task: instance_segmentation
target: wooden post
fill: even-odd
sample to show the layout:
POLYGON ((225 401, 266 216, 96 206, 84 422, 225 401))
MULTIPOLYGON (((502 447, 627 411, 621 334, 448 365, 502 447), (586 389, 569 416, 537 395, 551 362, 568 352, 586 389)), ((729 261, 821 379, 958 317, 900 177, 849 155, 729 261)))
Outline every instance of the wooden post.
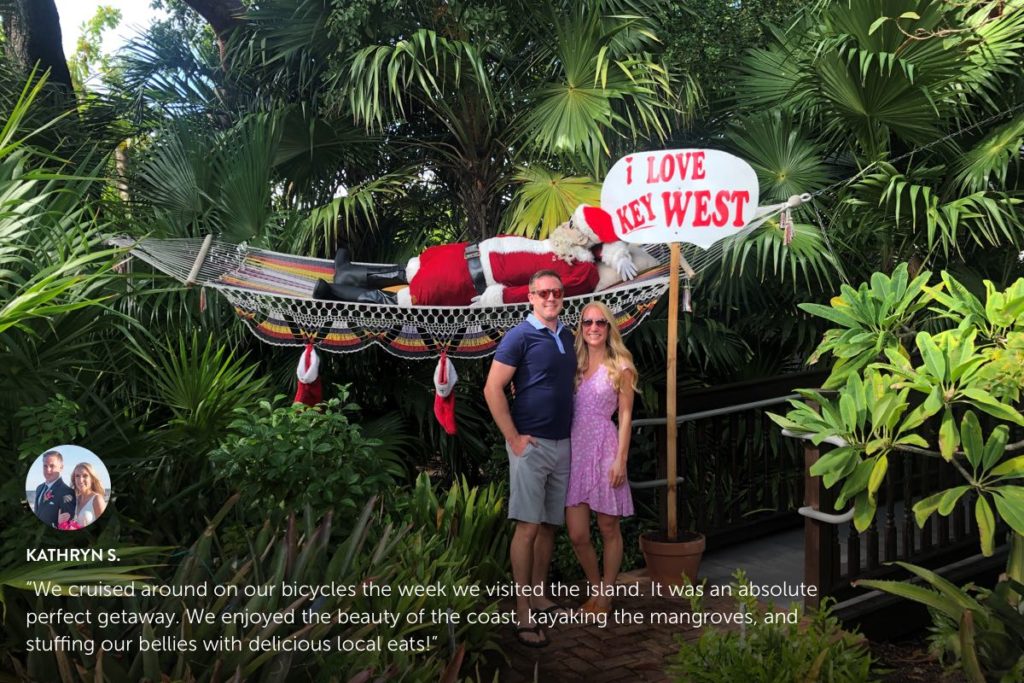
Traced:
POLYGON ((667 367, 666 374, 666 464, 667 490, 666 501, 667 507, 667 540, 672 541, 678 540, 677 505, 677 439, 676 404, 679 286, 680 244, 673 241, 670 246, 670 276, 669 293, 667 367))

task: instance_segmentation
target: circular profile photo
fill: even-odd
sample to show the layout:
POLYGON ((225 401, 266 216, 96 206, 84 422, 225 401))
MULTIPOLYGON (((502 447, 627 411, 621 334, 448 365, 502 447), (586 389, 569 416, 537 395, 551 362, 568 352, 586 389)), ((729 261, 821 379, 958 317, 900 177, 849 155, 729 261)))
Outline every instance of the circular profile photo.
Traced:
POLYGON ((101 460, 89 450, 75 445, 61 445, 48 449, 35 460, 26 478, 26 499, 35 515, 46 525, 55 529, 69 531, 81 529, 95 522, 104 512, 110 499, 111 491, 109 473, 101 460))

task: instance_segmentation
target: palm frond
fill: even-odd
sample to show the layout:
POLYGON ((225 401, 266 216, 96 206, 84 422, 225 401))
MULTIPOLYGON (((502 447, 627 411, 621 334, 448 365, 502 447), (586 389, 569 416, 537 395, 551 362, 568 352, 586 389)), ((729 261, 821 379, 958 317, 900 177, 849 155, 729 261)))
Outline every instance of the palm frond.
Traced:
POLYGON ((506 214, 507 227, 505 232, 543 239, 556 227, 568 219, 576 208, 581 204, 596 206, 600 204, 601 184, 589 177, 569 176, 535 164, 521 167, 513 178, 515 189, 512 203, 506 214))
POLYGON ((747 161, 757 173, 762 203, 773 203, 783 201, 792 195, 813 192, 826 186, 834 179, 824 159, 824 149, 803 133, 802 127, 793 122, 795 117, 788 111, 775 110, 742 118, 730 130, 727 138, 740 157, 747 161))
POLYGON ((956 163, 955 172, 955 182, 964 192, 975 192, 984 190, 993 186, 1005 185, 1008 171, 1011 166, 1019 166, 1021 162, 1021 150, 1024 145, 1024 116, 1019 116, 1003 125, 998 127, 986 135, 963 154, 956 163))
POLYGON ((384 200, 403 196, 406 191, 405 186, 415 178, 410 170, 404 169, 399 171, 368 180, 355 187, 349 188, 326 204, 312 210, 308 219, 300 226, 292 244, 299 252, 328 254, 333 252, 341 242, 346 240, 358 226, 373 229, 378 223, 378 206, 384 200))

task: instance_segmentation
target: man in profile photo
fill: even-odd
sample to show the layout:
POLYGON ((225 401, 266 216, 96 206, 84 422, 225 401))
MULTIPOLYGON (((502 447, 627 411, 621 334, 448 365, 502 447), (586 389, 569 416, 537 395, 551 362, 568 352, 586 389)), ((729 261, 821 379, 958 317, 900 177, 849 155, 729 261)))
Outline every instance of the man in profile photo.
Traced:
POLYGON ((63 481, 61 475, 64 463, 62 454, 56 450, 43 453, 43 473, 45 481, 36 488, 35 495, 35 514, 39 519, 52 528, 57 528, 59 523, 67 520, 74 516, 76 505, 75 495, 73 489, 63 481))

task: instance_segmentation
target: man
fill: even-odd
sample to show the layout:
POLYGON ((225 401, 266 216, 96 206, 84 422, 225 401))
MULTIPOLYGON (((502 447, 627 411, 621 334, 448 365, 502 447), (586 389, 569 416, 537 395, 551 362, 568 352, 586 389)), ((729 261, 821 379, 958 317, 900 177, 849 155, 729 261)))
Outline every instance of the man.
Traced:
POLYGON ((34 510, 37 517, 50 527, 55 528, 62 522, 66 521, 74 515, 76 506, 76 499, 73 489, 65 483, 61 477, 63 466, 63 455, 58 451, 49 451, 43 454, 43 468, 44 482, 38 486, 35 492, 35 506, 34 510))
POLYGON ((506 440, 510 472, 509 518, 517 521, 510 550, 513 577, 519 589, 516 601, 517 623, 516 635, 520 643, 530 647, 544 647, 550 642, 532 617, 531 610, 549 612, 563 609, 544 596, 543 587, 546 581, 553 550, 555 529, 564 523, 564 508, 569 476, 570 454, 569 450, 576 363, 572 333, 559 322, 564 290, 558 272, 543 270, 534 274, 529 283, 528 296, 533 309, 527 319, 508 332, 499 345, 486 382, 484 394, 492 416, 506 440), (504 390, 511 381, 515 389, 511 410, 504 390))

